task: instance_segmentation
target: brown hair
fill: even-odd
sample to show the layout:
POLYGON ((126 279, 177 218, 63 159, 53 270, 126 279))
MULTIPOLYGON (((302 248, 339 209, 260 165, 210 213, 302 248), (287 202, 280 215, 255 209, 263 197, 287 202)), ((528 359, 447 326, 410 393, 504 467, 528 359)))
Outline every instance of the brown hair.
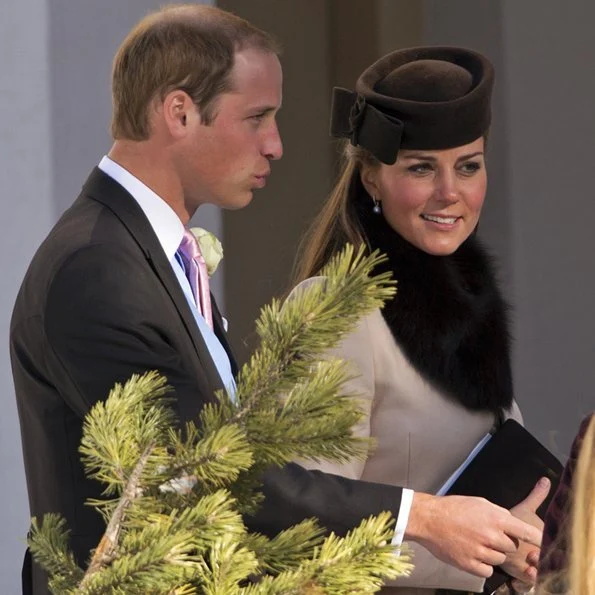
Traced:
POLYGON ((357 248, 366 242, 356 209, 356 202, 367 193, 361 182, 360 175, 362 166, 379 167, 380 163, 367 149, 351 145, 348 141, 341 141, 343 145, 341 169, 336 183, 328 199, 301 241, 295 268, 293 283, 297 284, 306 278, 316 275, 329 259, 347 243, 351 243, 357 248))
POLYGON ((111 130, 113 139, 146 140, 150 134, 148 111, 150 103, 156 98, 163 99, 171 90, 180 89, 186 92, 200 110, 202 121, 208 125, 215 117, 215 108, 217 96, 231 89, 230 74, 234 64, 235 53, 248 48, 279 54, 281 48, 273 37, 236 15, 211 6, 189 4, 167 6, 147 16, 137 24, 122 43, 114 59, 112 74, 113 112, 111 130))

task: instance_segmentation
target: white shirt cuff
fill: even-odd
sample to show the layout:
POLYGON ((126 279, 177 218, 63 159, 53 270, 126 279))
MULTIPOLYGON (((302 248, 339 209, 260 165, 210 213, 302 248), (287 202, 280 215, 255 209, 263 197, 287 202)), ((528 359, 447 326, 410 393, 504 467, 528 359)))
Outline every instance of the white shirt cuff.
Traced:
POLYGON ((414 491, 403 487, 400 506, 395 529, 395 533, 391 543, 393 546, 398 547, 402 544, 408 521, 413 499, 414 491))

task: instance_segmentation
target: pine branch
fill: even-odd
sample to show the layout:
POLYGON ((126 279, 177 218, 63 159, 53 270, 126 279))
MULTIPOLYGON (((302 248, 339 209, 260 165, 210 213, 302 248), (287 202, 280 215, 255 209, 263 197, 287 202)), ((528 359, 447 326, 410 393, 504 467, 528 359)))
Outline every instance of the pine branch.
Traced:
POLYGON ((93 555, 90 563, 83 579, 80 584, 81 594, 85 592, 85 588, 92 576, 103 568, 109 565, 114 559, 125 514, 132 502, 142 494, 142 490, 140 484, 140 478, 152 452, 154 445, 150 443, 141 455, 134 469, 129 478, 126 486, 116 509, 110 519, 105 532, 100 542, 93 555))
POLYGON ((148 444, 153 444, 150 455, 142 469, 142 483, 160 484, 161 478, 158 470, 167 464, 168 458, 165 447, 168 429, 176 424, 173 408, 164 406, 172 402, 172 397, 167 395, 171 390, 166 383, 166 379, 154 371, 140 376, 135 374, 124 385, 116 384, 105 401, 96 403, 85 419, 80 450, 82 461, 89 476, 107 484, 105 495, 120 494, 128 482, 130 476, 136 468, 140 454, 147 451, 148 444))
MULTIPOLYGON (((230 539, 237 544, 246 532, 241 517, 234 509, 228 493, 222 490, 204 498, 196 506, 168 514, 152 514, 144 517, 144 522, 138 524, 138 528, 128 531, 120 541, 117 558, 87 579, 75 595, 98 595, 102 593, 112 593, 117 586, 125 594, 170 593, 173 584, 188 591, 191 586, 208 581, 209 567, 205 561, 211 554, 211 550, 223 541, 230 539)), ((238 556, 244 560, 244 553, 235 554, 231 557, 237 562, 238 556)))
POLYGON ((389 512, 385 512, 365 520, 359 526, 348 533, 343 539, 332 534, 327 539, 316 556, 305 564, 312 570, 313 580, 323 588, 325 593, 341 595, 347 592, 366 592, 362 587, 379 589, 386 578, 390 579, 409 574, 412 568, 406 547, 401 547, 399 556, 395 555, 395 547, 390 544, 394 531, 394 522, 389 512))
POLYGON ((365 520, 342 539, 331 533, 310 560, 305 561, 298 568, 283 572, 276 576, 266 576, 258 584, 248 586, 241 591, 241 595, 302 595, 306 594, 319 595, 343 595, 347 593, 375 593, 381 588, 385 580, 408 574, 413 569, 406 551, 403 547, 400 556, 396 555, 395 549, 390 543, 393 531, 393 522, 389 513, 383 513, 375 517, 365 520))
MULTIPOLYGON (((281 308, 277 301, 264 308, 257 325, 262 344, 240 373, 237 385, 237 403, 235 409, 231 408, 225 395, 221 395, 221 402, 230 412, 231 420, 242 425, 252 446, 256 463, 249 472, 241 475, 239 481, 256 485, 253 478, 269 465, 282 465, 295 458, 327 459, 338 461, 365 455, 371 443, 354 437, 348 430, 362 417, 357 402, 351 397, 341 395, 342 386, 347 377, 344 365, 319 361, 325 352, 336 345, 356 324, 360 316, 378 307, 396 291, 388 273, 371 278, 371 270, 386 259, 376 252, 366 258, 361 248, 356 255, 350 245, 323 270, 324 279, 307 287, 281 308), (298 428, 309 436, 308 440, 291 439, 291 434, 298 428), (314 400, 320 399, 321 407, 309 406, 308 395, 314 395, 314 400), (329 438, 317 440, 316 435, 329 438), (283 400, 280 395, 291 395, 283 400)), ((250 492, 238 486, 237 495, 242 506, 249 507, 243 495, 250 492)))
POLYGON ((324 530, 312 519, 308 519, 281 532, 271 539, 259 534, 253 533, 246 536, 245 545, 252 551, 256 553, 261 568, 265 573, 276 575, 280 573, 297 569, 300 565, 314 556, 316 548, 320 547, 324 539, 324 530))
POLYGON ((258 562, 254 553, 242 546, 231 535, 226 535, 214 543, 203 563, 203 572, 200 585, 201 591, 204 595, 231 595, 239 592, 239 584, 248 580, 248 578, 258 570, 258 562))
MULTIPOLYGON (((182 432, 170 433, 171 447, 175 453, 167 472, 175 478, 183 472, 190 474, 194 480, 216 488, 228 485, 235 481, 240 472, 249 469, 253 463, 253 453, 244 431, 237 425, 226 423, 212 423, 207 420, 208 414, 203 412, 203 424, 200 432, 194 423, 188 423, 183 437, 182 432)), ((213 409, 213 405, 206 405, 204 409, 213 409)))
POLYGON ((109 484, 106 493, 122 490, 120 499, 110 518, 106 529, 81 582, 80 588, 84 590, 93 575, 112 563, 115 557, 126 514, 133 501, 141 497, 146 483, 162 481, 158 470, 168 462, 167 453, 164 442, 168 435, 168 429, 175 420, 172 409, 166 406, 168 389, 165 379, 153 371, 141 376, 135 375, 124 385, 116 385, 104 403, 98 402, 85 419, 80 453, 88 474, 109 484))
POLYGON ((244 407, 236 416, 242 418, 250 412, 251 408, 276 398, 292 387, 296 380, 308 375, 309 363, 334 346, 354 327, 359 317, 381 306, 383 302, 395 293, 394 283, 390 278, 390 272, 371 278, 371 271, 387 258, 376 252, 366 258, 362 247, 355 255, 351 246, 347 246, 344 251, 331 260, 321 273, 326 282, 311 285, 281 307, 277 300, 273 300, 270 306, 265 306, 257 323, 257 331, 261 341, 260 347, 240 372, 237 384, 237 397, 244 407))
POLYGON ((347 377, 345 363, 338 360, 325 360, 310 365, 309 378, 296 384, 285 397, 279 399, 276 408, 272 408, 246 420, 246 430, 252 441, 255 457, 262 466, 283 464, 298 458, 322 459, 340 462, 365 457, 370 446, 370 440, 356 437, 351 434, 351 428, 361 420, 363 414, 357 401, 350 395, 342 395, 341 391, 347 377))
POLYGON ((142 532, 149 523, 153 529, 166 535, 177 530, 187 530, 191 532, 194 551, 201 554, 207 551, 215 541, 226 535, 234 535, 238 540, 243 537, 246 532, 241 516, 235 508, 235 501, 226 490, 219 490, 214 493, 203 497, 194 505, 172 510, 168 513, 152 513, 141 515, 130 523, 131 530, 123 539, 119 550, 122 554, 133 553, 138 549, 151 544, 151 540, 144 540, 142 532))
POLYGON ((36 518, 32 519, 30 534, 28 541, 28 545, 35 559, 48 573, 51 577, 50 586, 53 592, 64 592, 75 587, 82 580, 83 572, 76 563, 72 554, 68 548, 68 538, 69 532, 66 526, 66 521, 57 514, 50 513, 44 516, 42 523, 38 523, 36 518))

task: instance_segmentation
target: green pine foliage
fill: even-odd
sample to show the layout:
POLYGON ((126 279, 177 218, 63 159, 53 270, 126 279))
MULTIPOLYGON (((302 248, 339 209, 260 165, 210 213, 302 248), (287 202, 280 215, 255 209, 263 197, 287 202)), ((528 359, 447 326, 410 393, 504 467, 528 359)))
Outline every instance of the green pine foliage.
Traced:
POLYGON ((63 519, 51 514, 33 522, 29 543, 35 560, 49 572, 52 593, 64 595, 134 594, 169 595, 284 595, 374 593, 381 587, 383 579, 405 574, 412 568, 406 555, 396 556, 390 543, 393 523, 388 512, 365 520, 344 537, 326 534, 314 519, 306 520, 272 538, 248 532, 241 517, 260 505, 259 476, 270 465, 280 466, 296 458, 343 460, 364 455, 370 444, 351 435, 350 429, 362 417, 355 400, 340 391, 348 376, 344 362, 325 358, 323 354, 351 330, 361 316, 382 304, 396 290, 388 275, 372 276, 371 271, 382 258, 375 253, 367 257, 349 247, 325 268, 322 281, 312 284, 282 306, 276 301, 262 310, 257 326, 262 344, 239 374, 235 399, 221 390, 217 404, 206 405, 197 421, 178 426, 170 406, 175 396, 157 371, 133 377, 124 385, 116 385, 105 402, 98 403, 85 418, 80 452, 87 474, 105 484, 104 499, 90 503, 106 518, 106 530, 85 571, 79 568, 68 548, 68 531, 63 519))

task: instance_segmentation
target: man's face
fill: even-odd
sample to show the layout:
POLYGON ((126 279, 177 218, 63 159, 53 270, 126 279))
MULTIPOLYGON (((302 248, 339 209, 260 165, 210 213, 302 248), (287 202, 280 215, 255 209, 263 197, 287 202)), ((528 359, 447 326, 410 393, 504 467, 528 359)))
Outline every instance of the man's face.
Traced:
POLYGON ((235 62, 231 75, 232 90, 222 94, 216 100, 214 120, 208 125, 202 124, 198 110, 188 119, 189 135, 185 141, 181 158, 180 174, 186 203, 195 207, 208 203, 227 209, 236 209, 244 207, 251 201, 254 190, 265 186, 270 170, 270 161, 282 157, 282 145, 275 118, 282 101, 282 72, 280 62, 275 54, 253 49, 247 49, 235 54, 235 62))

